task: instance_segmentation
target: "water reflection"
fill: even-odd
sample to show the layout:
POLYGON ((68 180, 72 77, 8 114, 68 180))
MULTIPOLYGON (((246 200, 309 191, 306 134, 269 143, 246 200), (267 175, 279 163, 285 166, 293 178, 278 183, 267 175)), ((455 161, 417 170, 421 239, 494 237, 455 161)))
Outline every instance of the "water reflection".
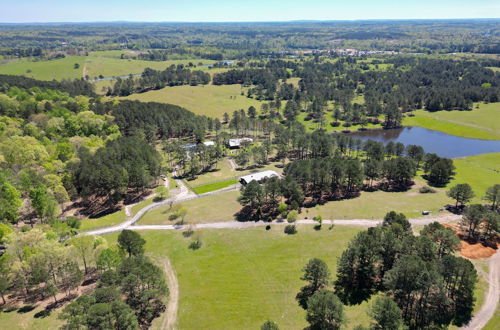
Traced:
POLYGON ((402 143, 405 145, 413 144, 422 146, 426 152, 435 153, 443 157, 454 158, 476 155, 485 153, 500 152, 500 140, 485 140, 465 138, 452 135, 419 127, 405 127, 400 129, 378 130, 370 130, 351 133, 351 136, 364 140, 373 140, 385 143, 392 141, 402 143))

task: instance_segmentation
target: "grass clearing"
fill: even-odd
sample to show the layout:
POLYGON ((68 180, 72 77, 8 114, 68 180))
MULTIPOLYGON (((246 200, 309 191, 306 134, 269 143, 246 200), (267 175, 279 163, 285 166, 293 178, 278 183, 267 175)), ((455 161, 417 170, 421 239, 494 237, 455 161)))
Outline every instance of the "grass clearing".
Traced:
POLYGON ((225 85, 221 86, 211 85, 201 85, 199 86, 183 86, 167 87, 160 90, 149 91, 141 94, 133 94, 123 99, 136 100, 147 102, 157 102, 174 104, 185 108, 199 115, 205 115, 214 118, 221 118, 226 111, 230 115, 236 110, 242 109, 247 110, 251 105, 259 109, 261 102, 253 99, 248 98, 240 93, 247 90, 239 85, 225 85))
POLYGON ((96 228, 103 227, 112 226, 118 224, 126 220, 125 209, 120 210, 115 212, 98 218, 90 218, 82 220, 80 230, 83 231, 96 228))
MULTIPOLYGON (((299 226, 297 235, 288 236, 284 234, 282 226, 274 226, 269 232, 262 228, 243 230, 206 230, 194 232, 203 240, 203 247, 195 252, 187 248, 191 240, 183 237, 179 232, 154 231, 140 232, 147 241, 146 250, 158 259, 166 255, 170 258, 179 280, 180 292, 178 327, 182 329, 258 329, 262 323, 268 319, 274 320, 283 329, 300 329, 306 327, 305 312, 297 304, 295 296, 300 288, 306 283, 300 280, 302 268, 310 258, 317 257, 325 260, 334 275, 337 259, 345 248, 348 242, 361 228, 337 227, 332 230, 314 231, 311 226, 299 226)), ((369 321, 366 312, 369 302, 360 305, 346 307, 346 313, 350 321, 347 328, 352 328, 358 324, 368 325, 369 321)), ((109 239, 115 239, 115 234, 109 239)))
MULTIPOLYGON (((213 195, 207 196, 192 200, 180 203, 178 207, 185 207, 188 211, 185 218, 185 222, 194 224, 201 223, 231 221, 235 220, 234 214, 238 212, 241 208, 241 206, 237 201, 239 194, 239 190, 235 190, 213 195)), ((169 205, 152 210, 144 215, 137 223, 143 225, 156 224, 174 224, 175 222, 168 219, 172 213, 169 205)))
POLYGON ((218 182, 208 184, 200 186, 191 189, 197 194, 201 194, 218 190, 234 185, 238 183, 238 181, 235 177, 234 179, 230 179, 218 182))
POLYGON ((449 185, 448 183, 448 187, 460 183, 469 183, 476 195, 473 202, 478 203, 482 203, 486 202, 482 198, 485 194, 486 190, 493 185, 500 182, 500 153, 492 153, 454 159, 454 163, 456 167, 456 173, 455 177, 449 185))
POLYGON ((58 315, 63 307, 53 310, 50 314, 46 316, 39 314, 45 310, 39 306, 38 306, 31 310, 28 305, 25 306, 19 306, 20 308, 1 310, 0 313, 0 329, 18 330, 25 329, 59 329, 64 323, 64 321, 58 319, 58 315))
POLYGON ((226 179, 232 178, 238 175, 238 172, 234 171, 231 166, 228 159, 226 158, 218 162, 217 167, 215 170, 201 174, 194 180, 190 180, 186 182, 191 186, 194 187, 211 183, 215 181, 220 181, 226 179))
POLYGON ((405 117, 403 123, 406 126, 418 126, 443 132, 449 134, 470 138, 485 139, 491 139, 500 140, 500 103, 496 103, 484 104, 474 104, 474 109, 470 111, 448 111, 430 112, 422 110, 415 111, 415 117, 405 117))
POLYGON ((81 78, 86 57, 84 56, 67 56, 67 57, 59 59, 44 61, 15 60, 11 61, 4 61, 0 63, 0 74, 19 75, 34 78, 40 80, 49 80, 76 79, 81 78), (75 63, 79 63, 79 68, 75 69, 74 67, 75 63))

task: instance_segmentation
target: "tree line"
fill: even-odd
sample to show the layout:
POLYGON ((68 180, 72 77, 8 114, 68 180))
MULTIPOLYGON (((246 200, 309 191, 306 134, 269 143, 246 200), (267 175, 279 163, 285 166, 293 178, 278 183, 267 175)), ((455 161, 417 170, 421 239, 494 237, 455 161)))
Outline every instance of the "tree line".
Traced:
POLYGON ((0 92, 4 93, 8 91, 10 87, 16 87, 24 89, 29 89, 35 87, 43 89, 51 89, 66 92, 72 96, 82 95, 91 96, 96 96, 93 85, 83 79, 67 80, 58 81, 54 80, 50 81, 44 81, 22 76, 0 74, 0 92))
POLYGON ((145 69, 139 78, 130 77, 126 79, 117 78, 113 88, 109 88, 106 95, 119 96, 127 96, 134 93, 141 93, 150 90, 154 90, 161 89, 167 86, 172 87, 172 86, 191 85, 189 86, 205 85, 209 83, 211 79, 210 74, 200 70, 192 70, 180 64, 176 66, 172 65, 162 71, 154 70, 150 68, 145 69))

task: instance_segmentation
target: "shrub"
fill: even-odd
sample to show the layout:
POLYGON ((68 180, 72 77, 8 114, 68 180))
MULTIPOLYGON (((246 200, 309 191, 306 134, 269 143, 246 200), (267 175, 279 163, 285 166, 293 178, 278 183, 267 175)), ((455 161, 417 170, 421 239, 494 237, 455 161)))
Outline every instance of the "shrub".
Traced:
POLYGON ((192 236, 193 232, 194 233, 193 229, 189 227, 188 229, 182 232, 182 234, 184 237, 188 237, 192 236))
POLYGON ((332 122, 331 125, 333 127, 339 127, 341 123, 339 122, 332 122))
POLYGON ((271 228, 271 225, 266 225, 265 229, 268 230, 272 229, 271 228))
POLYGON ((426 186, 419 188, 419 192, 423 194, 426 193, 436 193, 436 190, 431 188, 432 187, 426 186))
POLYGON ((297 230, 295 225, 287 225, 286 227, 285 225, 284 233, 289 234, 287 235, 292 235, 297 233, 297 230))
POLYGON ((189 249, 196 250, 200 249, 202 245, 202 243, 200 239, 198 238, 194 240, 190 243, 189 248, 189 249))

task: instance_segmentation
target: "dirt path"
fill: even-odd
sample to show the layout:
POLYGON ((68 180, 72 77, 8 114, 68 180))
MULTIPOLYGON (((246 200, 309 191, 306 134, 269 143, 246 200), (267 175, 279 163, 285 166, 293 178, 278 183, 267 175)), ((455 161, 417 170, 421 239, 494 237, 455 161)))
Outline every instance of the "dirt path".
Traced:
POLYGON ((164 317, 161 328, 162 329, 174 330, 177 318, 178 305, 179 297, 179 285, 173 268, 168 258, 165 258, 163 262, 169 290, 169 300, 165 316, 164 317))
POLYGON ((85 63, 82 71, 82 78, 85 79, 88 74, 88 72, 86 64, 85 63))
MULTIPOLYGON (((241 229, 266 226, 270 224, 279 225, 284 225, 289 224, 285 221, 279 220, 275 220, 271 222, 258 221, 238 222, 234 221, 209 223, 193 224, 189 225, 194 229, 241 229)), ((345 220, 323 220, 323 225, 335 224, 333 225, 349 226, 372 227, 376 226, 382 223, 382 220, 362 219, 357 219, 345 220)), ((445 217, 427 217, 409 220, 412 225, 425 225, 434 222, 438 222, 442 223, 460 220, 461 216, 447 216, 445 217)), ((135 225, 130 227, 127 229, 136 230, 182 230, 187 228, 187 225, 135 225)), ((295 221, 298 224, 317 224, 317 222, 313 220, 304 219, 295 221)))
POLYGON ((489 268, 488 281, 489 285, 487 294, 484 302, 480 309, 474 316, 467 326, 461 328, 467 330, 478 330, 483 328, 493 316, 496 310, 497 305, 499 301, 500 293, 500 252, 497 251, 495 255, 490 258, 489 263, 489 268))
POLYGON ((230 165, 232 169, 232 171, 236 171, 237 166, 234 161, 233 159, 228 159, 230 165))

